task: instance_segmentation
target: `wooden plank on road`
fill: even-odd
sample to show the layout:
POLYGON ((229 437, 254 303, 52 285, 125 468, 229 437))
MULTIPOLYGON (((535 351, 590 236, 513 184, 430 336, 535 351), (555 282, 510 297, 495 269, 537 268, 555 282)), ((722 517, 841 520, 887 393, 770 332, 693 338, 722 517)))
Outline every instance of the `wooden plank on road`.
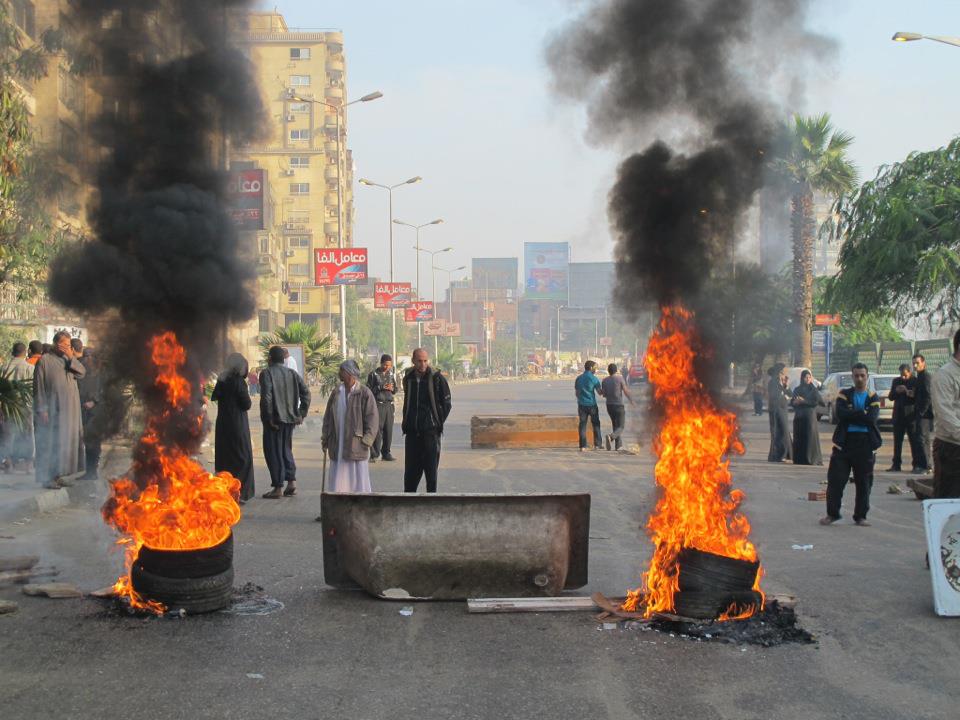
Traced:
POLYGON ((535 598, 476 598, 467 600, 468 613, 505 613, 538 612, 583 611, 592 611, 598 608, 590 597, 539 597, 535 598))

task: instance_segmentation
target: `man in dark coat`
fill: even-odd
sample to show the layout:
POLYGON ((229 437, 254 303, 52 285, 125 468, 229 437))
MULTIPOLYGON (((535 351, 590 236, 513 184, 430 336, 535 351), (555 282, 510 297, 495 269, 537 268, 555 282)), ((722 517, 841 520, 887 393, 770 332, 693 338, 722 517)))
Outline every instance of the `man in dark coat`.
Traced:
MULTIPOLYGON (((894 440, 892 465, 886 470, 890 472, 899 472, 902 468, 902 452, 904 436, 906 433, 912 454, 914 446, 914 395, 916 382, 912 375, 912 367, 907 364, 901 364, 899 368, 900 377, 894 379, 888 394, 888 399, 893 401, 893 428, 894 440)), ((916 466, 916 456, 912 465, 916 466)))
POLYGON ((77 381, 81 405, 81 415, 84 435, 86 478, 97 479, 101 460, 103 425, 101 415, 103 399, 103 384, 99 359, 90 348, 82 349, 81 361, 86 371, 84 376, 77 381))
POLYGON ((788 406, 791 398, 791 394, 788 389, 788 377, 782 364, 778 363, 767 371, 771 378, 768 384, 768 407, 771 441, 768 456, 768 462, 782 462, 791 458, 792 441, 789 427, 788 406))
POLYGON ((856 492, 853 518, 857 526, 869 526, 866 518, 869 508, 869 498, 872 487, 876 450, 883 444, 877 425, 880 406, 879 396, 867 388, 868 368, 862 363, 856 363, 852 367, 854 385, 839 392, 836 399, 835 416, 838 421, 833 437, 833 449, 828 470, 827 513, 819 522, 824 525, 832 524, 841 518, 840 511, 843 493, 852 471, 856 492))
POLYGON ((393 358, 388 354, 383 354, 380 359, 380 365, 369 374, 367 380, 367 385, 376 400, 376 408, 378 412, 378 432, 371 451, 370 462, 374 462, 381 457, 385 461, 392 461, 396 459, 391 455, 392 437, 394 422, 394 398, 396 391, 396 375, 393 366, 393 358))
POLYGON ((931 375, 927 372, 924 355, 918 353, 913 358, 916 382, 914 393, 914 434, 913 451, 914 463, 913 474, 929 474, 932 468, 931 453, 931 437, 933 430, 934 419, 931 390, 931 375))
POLYGON ((412 353, 413 366, 403 377, 404 398, 401 428, 405 436, 405 459, 404 492, 417 492, 421 477, 426 476, 426 491, 434 494, 437 490, 437 478, 443 428, 452 406, 449 386, 442 374, 430 367, 428 351, 419 347, 412 353))
POLYGON ((285 366, 284 349, 278 345, 269 349, 269 365, 260 375, 260 412, 263 425, 263 451, 271 479, 272 489, 261 497, 268 499, 277 499, 282 496, 293 496, 296 491, 296 466, 292 451, 292 438, 294 426, 302 424, 307 414, 310 403, 310 393, 299 373, 285 366), (283 489, 284 481, 288 485, 283 489))

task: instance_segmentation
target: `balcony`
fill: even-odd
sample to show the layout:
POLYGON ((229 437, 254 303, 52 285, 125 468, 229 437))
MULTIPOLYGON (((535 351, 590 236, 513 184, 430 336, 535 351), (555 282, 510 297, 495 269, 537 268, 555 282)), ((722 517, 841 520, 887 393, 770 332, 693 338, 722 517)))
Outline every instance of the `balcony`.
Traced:
POLYGON ((324 201, 326 206, 336 208, 338 204, 338 195, 336 191, 331 192, 329 190, 325 195, 324 201))
POLYGON ((339 105, 342 100, 344 95, 342 86, 331 86, 333 85, 325 87, 325 97, 330 100, 339 105))
POLYGON ((324 142, 323 150, 327 153, 335 155, 338 150, 338 143, 334 140, 328 140, 324 142))
POLYGON ((328 164, 325 169, 324 175, 327 180, 337 181, 339 177, 337 165, 335 164, 328 164))
POLYGON ((260 276, 276 276, 277 274, 278 264, 276 256, 271 253, 259 253, 257 264, 257 274, 260 276))
POLYGON ((326 68, 328 72, 344 72, 345 67, 344 64, 344 60, 342 54, 328 56, 326 64, 326 68))
POLYGON ((331 236, 336 237, 338 233, 338 223, 336 218, 328 218, 324 224, 324 232, 327 236, 331 236))
POLYGON ((342 52, 343 44, 343 36, 342 32, 336 31, 331 31, 324 33, 324 39, 329 52, 338 54, 342 52))

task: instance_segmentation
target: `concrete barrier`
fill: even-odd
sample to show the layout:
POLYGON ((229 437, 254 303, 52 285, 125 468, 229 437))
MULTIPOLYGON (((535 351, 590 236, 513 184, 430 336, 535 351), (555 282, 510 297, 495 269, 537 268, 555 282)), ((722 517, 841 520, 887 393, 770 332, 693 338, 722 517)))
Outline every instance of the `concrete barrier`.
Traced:
POLYGON ((462 599, 472 597, 514 597, 555 596, 566 588, 579 588, 587 583, 590 495, 557 493, 518 495, 494 494, 352 494, 323 493, 321 503, 325 583, 338 588, 361 587, 370 594, 385 599, 462 599))
POLYGON ((485 448, 578 448, 578 416, 556 415, 521 414, 506 416, 475 416, 471 418, 471 448, 485 448))

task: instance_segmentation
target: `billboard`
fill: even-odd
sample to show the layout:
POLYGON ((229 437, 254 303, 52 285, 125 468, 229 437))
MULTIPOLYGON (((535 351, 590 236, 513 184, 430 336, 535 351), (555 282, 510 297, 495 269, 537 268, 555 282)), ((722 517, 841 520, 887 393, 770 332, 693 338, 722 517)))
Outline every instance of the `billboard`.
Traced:
POLYGON ((461 334, 461 326, 459 322, 455 323, 451 323, 447 322, 446 327, 445 336, 452 337, 459 337, 461 334))
POLYGON ((374 284, 374 307, 378 309, 404 308, 408 306, 411 301, 412 295, 412 283, 399 283, 379 282, 374 284))
POLYGON ((264 169, 250 169, 231 172, 227 192, 229 213, 239 231, 264 230, 264 169))
POLYGON ((517 258, 473 258, 472 263, 472 287, 479 289, 489 288, 494 289, 507 289, 515 291, 518 287, 519 267, 519 262, 517 258))
POLYGON ((365 284, 368 276, 367 271, 368 256, 366 248, 324 249, 319 249, 314 250, 315 282, 317 286, 365 284))
POLYGON ((525 294, 527 299, 565 301, 568 297, 568 279, 569 243, 525 242, 524 247, 525 294))
POLYGON ((405 322, 423 322, 433 320, 433 301, 415 301, 410 303, 404 310, 404 318, 405 322))
POLYGON ((447 324, 446 320, 442 319, 437 319, 424 322, 423 327, 423 334, 428 337, 433 336, 441 337, 446 336, 447 324))

